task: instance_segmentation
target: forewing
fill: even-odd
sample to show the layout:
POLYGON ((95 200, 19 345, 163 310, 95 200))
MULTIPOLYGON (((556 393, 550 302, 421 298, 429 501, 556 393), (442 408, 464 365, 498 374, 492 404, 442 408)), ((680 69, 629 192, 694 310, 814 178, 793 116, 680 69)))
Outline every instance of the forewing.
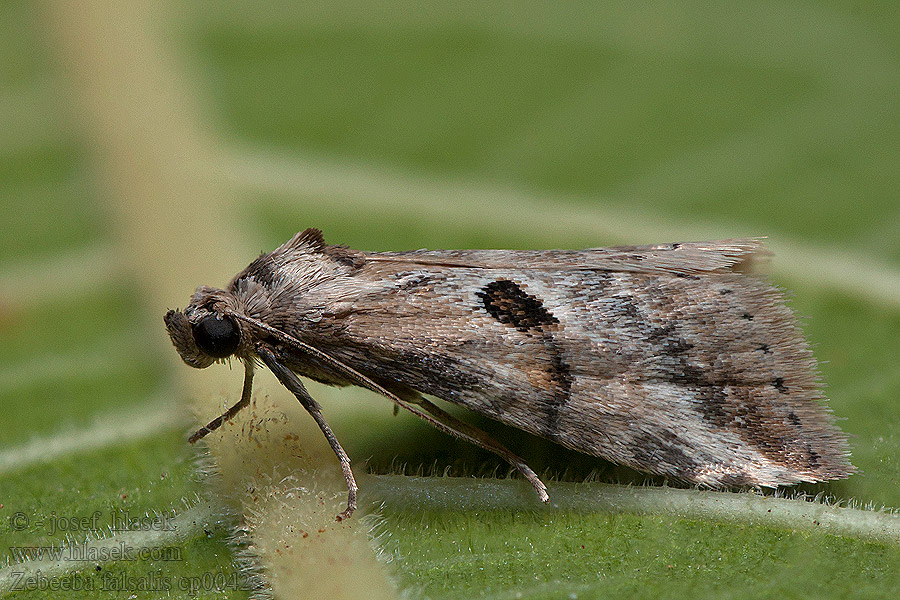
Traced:
POLYGON ((453 402, 574 449, 643 470, 710 486, 738 484, 773 485, 844 477, 851 472, 846 441, 826 409, 810 351, 780 293, 764 281, 733 271, 760 249, 756 240, 732 241, 564 252, 462 251, 367 254, 365 262, 305 292, 304 306, 319 307, 307 325, 291 333, 385 385, 405 386, 453 402))

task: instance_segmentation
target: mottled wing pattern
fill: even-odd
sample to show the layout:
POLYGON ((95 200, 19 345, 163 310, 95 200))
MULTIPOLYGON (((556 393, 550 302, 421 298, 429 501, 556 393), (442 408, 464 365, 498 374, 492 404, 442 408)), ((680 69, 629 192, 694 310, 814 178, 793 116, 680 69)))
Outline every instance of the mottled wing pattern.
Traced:
MULTIPOLYGON (((251 265, 232 285, 246 285, 246 277, 296 279, 301 271, 308 274, 316 254, 327 259, 260 316, 387 386, 406 387, 447 400, 569 447, 639 469, 703 485, 773 485, 841 478, 852 472, 846 439, 827 410, 811 352, 780 292, 763 280, 738 272, 762 250, 758 240, 742 240, 576 251, 424 251, 368 254, 296 238, 281 248, 280 260, 251 265)), ((298 372, 329 381, 307 365, 296 364, 298 372)))

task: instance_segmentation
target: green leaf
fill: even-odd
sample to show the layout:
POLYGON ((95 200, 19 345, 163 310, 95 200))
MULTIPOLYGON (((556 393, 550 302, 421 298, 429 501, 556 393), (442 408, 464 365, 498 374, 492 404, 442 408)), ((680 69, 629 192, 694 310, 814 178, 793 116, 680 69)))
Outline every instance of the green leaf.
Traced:
MULTIPOLYGON (((0 553, 0 592, 16 598, 95 597, 98 589, 124 597, 247 597, 296 563, 276 562, 300 494, 292 483, 279 487, 255 471, 221 473, 223 456, 187 447, 185 435, 196 423, 181 410, 172 379, 198 376, 175 364, 158 314, 148 314, 148 289, 229 247, 272 248, 305 226, 320 226, 328 241, 365 249, 492 247, 577 247, 747 235, 770 235, 774 279, 789 291, 815 349, 833 410, 851 437, 857 474, 846 481, 800 488, 807 500, 665 489, 646 477, 467 415, 557 480, 559 508, 536 507, 499 460, 404 416, 393 418, 389 404, 369 393, 311 386, 361 475, 365 469, 388 475, 361 478, 363 499, 380 518, 374 543, 401 589, 428 598, 896 597, 900 548, 892 514, 863 510, 900 507, 900 433, 896 409, 900 381, 900 206, 897 202, 900 125, 900 24, 892 3, 675 4, 362 2, 341 8, 328 3, 284 2, 263 9, 232 1, 211 10, 173 4, 144 21, 117 7, 110 29, 156 40, 167 55, 147 55, 140 69, 96 60, 94 72, 78 72, 66 61, 66 35, 92 45, 89 31, 63 19, 60 5, 13 0, 0 7, 0 323, 0 553), (131 110, 146 127, 123 129, 136 174, 156 171, 159 181, 220 181, 240 241, 216 229, 220 210, 193 198, 177 206, 146 200, 161 229, 189 220, 199 240, 220 238, 220 247, 191 247, 177 260, 135 255, 135 232, 152 231, 150 220, 129 223, 120 207, 130 186, 109 173, 108 130, 93 110, 131 110), (259 506, 224 493, 219 480, 265 483, 270 502, 289 497, 278 522, 253 519, 259 506), (192 138, 204 158, 154 155, 148 140, 203 131, 203 118, 225 141, 192 138), (71 561, 51 556, 62 547, 119 548, 151 553, 71 561), (128 74, 87 102, 82 86, 109 66, 128 74), (143 107, 198 104, 196 129, 143 107), (568 506, 574 488, 595 497, 635 494, 645 505, 609 502, 568 506), (819 494, 854 507, 820 510, 838 525, 817 525, 809 497, 819 494), (134 97, 134 89, 168 89, 170 79, 186 82, 172 98, 134 97), (587 478, 633 485, 568 487, 587 478), (154 525, 170 517, 180 525, 153 538, 154 525), (691 508, 724 495, 719 512, 691 508), (253 553, 253 540, 273 543, 253 553)), ((288 396, 273 393, 272 432, 308 426, 288 396)), ((311 449, 274 437, 241 455, 255 463, 311 449)), ((234 401, 239 390, 210 389, 204 414, 234 401)), ((274 592, 291 598, 297 591, 276 582, 274 592)), ((183 306, 190 289, 166 301, 183 306)))

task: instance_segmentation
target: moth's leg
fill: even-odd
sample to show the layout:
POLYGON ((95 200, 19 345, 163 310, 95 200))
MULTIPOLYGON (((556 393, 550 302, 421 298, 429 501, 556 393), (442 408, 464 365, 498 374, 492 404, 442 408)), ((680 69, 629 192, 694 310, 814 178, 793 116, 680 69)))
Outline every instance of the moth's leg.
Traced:
POLYGON ((520 458, 485 432, 470 424, 460 420, 446 412, 417 393, 415 399, 404 396, 404 400, 418 404, 424 409, 440 424, 439 428, 450 434, 470 442, 501 457, 518 470, 533 486, 542 502, 549 502, 549 496, 545 485, 531 468, 520 458))
POLYGON ((230 420, 237 413, 248 405, 251 397, 252 383, 254 371, 253 364, 251 360, 244 361, 245 371, 243 387, 240 400, 220 416, 214 419, 191 435, 188 439, 189 443, 193 444, 221 426, 226 421, 230 420))
POLYGON ((358 488, 351 467, 349 458, 322 415, 319 404, 310 396, 305 387, 293 371, 280 363, 271 349, 260 343, 257 347, 257 353, 272 372, 287 389, 292 392, 301 404, 314 419, 338 458, 348 487, 348 499, 346 509, 336 517, 338 521, 348 518, 357 508, 357 494, 358 488))

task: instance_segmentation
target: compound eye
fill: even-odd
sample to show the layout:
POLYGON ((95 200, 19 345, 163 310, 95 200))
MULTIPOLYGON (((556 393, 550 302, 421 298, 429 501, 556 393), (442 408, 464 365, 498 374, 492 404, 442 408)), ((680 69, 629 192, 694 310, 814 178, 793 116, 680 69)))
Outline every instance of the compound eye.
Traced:
POLYGON ((195 343, 202 352, 214 358, 224 358, 233 354, 238 347, 240 340, 240 330, 232 318, 225 316, 207 315, 191 327, 195 343))

